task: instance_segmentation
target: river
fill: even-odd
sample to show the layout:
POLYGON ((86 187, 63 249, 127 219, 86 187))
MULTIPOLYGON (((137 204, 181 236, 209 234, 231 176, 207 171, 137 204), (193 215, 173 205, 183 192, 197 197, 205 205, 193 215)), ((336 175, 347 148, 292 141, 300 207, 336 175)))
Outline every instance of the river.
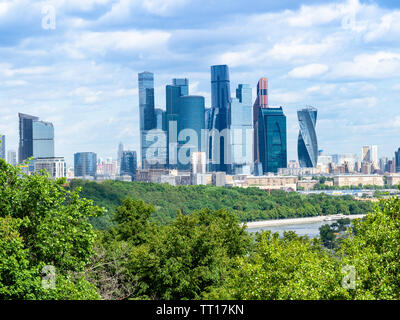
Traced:
MULTIPOLYGON (((291 221, 298 220, 293 223, 288 223, 284 220, 269 220, 262 222, 256 222, 248 223, 247 231, 251 233, 260 232, 263 230, 269 230, 273 232, 273 233, 278 232, 282 237, 284 231, 294 231, 300 236, 307 236, 311 238, 315 237, 319 237, 319 229, 322 225, 335 223, 336 219, 329 221, 309 221, 312 219, 317 220, 315 216, 314 218, 307 218, 291 219, 291 221), (265 224, 264 226, 261 224, 265 224)), ((357 216, 345 216, 351 219, 358 218, 362 217, 359 215, 357 216)))

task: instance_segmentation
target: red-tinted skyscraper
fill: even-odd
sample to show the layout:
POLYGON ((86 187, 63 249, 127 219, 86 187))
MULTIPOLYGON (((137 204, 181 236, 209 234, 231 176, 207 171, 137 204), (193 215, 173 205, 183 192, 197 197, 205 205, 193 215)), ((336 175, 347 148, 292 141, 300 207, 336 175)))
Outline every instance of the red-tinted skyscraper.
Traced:
POLYGON ((261 78, 257 85, 257 96, 255 102, 253 106, 253 117, 254 139, 254 162, 259 164, 260 160, 259 145, 258 136, 259 138, 258 131, 258 127, 259 110, 262 108, 268 108, 268 82, 267 78, 261 78))

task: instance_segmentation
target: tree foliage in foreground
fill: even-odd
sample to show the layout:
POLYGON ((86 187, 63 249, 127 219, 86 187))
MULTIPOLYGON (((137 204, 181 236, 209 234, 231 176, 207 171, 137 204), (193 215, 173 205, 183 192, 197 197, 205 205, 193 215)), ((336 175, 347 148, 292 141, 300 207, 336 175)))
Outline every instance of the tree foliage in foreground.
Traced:
POLYGON ((0 158, 0 299, 94 299, 99 298, 96 288, 92 284, 85 280, 82 273, 85 267, 93 253, 92 246, 95 239, 95 233, 87 218, 102 214, 102 210, 92 205, 92 201, 79 198, 79 190, 67 191, 64 187, 65 180, 61 179, 56 181, 51 180, 48 175, 26 175, 19 169, 8 164, 0 158), (44 266, 53 266, 56 272, 55 289, 47 288, 42 285, 42 279, 48 275, 42 273, 44 266))
MULTIPOLYGON (((101 214, 102 210, 79 196, 79 189, 66 190, 63 185, 65 180, 51 180, 46 174, 26 176, 18 169, 0 161, 0 299, 229 299, 400 299, 400 200, 397 196, 383 201, 362 220, 357 220, 338 246, 331 250, 325 249, 320 240, 301 237, 292 232, 285 233, 284 238, 266 231, 253 237, 239 223, 237 213, 230 210, 204 208, 185 215, 180 211, 168 225, 158 224, 152 219, 156 206, 137 199, 126 198, 113 214, 114 225, 107 231, 94 230, 87 219, 101 214), (41 272, 46 265, 55 266, 55 289, 46 289, 42 284, 43 276, 41 272), (355 269, 354 288, 343 286, 346 275, 343 270, 349 267, 355 269)), ((282 194, 283 199, 293 197, 294 204, 299 199, 294 196, 282 194)))

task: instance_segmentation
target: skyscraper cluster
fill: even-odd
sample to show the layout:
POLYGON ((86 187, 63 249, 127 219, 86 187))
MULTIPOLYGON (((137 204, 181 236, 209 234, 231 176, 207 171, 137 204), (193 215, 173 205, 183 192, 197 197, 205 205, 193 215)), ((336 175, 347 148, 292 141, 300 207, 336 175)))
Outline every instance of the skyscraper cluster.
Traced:
POLYGON ((143 72, 138 74, 139 86, 140 132, 141 136, 141 161, 143 169, 165 168, 183 170, 190 170, 190 163, 191 155, 195 152, 205 152, 207 161, 207 171, 224 172, 228 174, 249 174, 254 173, 261 175, 270 172, 277 172, 278 168, 285 168, 287 164, 287 152, 286 119, 282 107, 268 107, 268 99, 267 78, 261 78, 257 86, 257 96, 253 105, 252 90, 250 84, 239 84, 236 90, 235 98, 231 96, 229 69, 227 65, 211 66, 211 107, 206 109, 204 96, 189 95, 189 79, 172 79, 172 84, 166 85, 166 108, 157 115, 154 106, 154 75, 149 72, 143 72))
MULTIPOLYGON (((231 90, 229 66, 225 65, 213 65, 210 69, 211 105, 206 107, 205 97, 191 94, 189 88, 189 78, 173 78, 165 88, 165 108, 155 108, 154 74, 147 71, 138 74, 139 101, 140 160, 135 150, 125 150, 121 142, 118 147, 117 160, 109 158, 105 161, 93 152, 78 152, 74 154, 74 168, 67 168, 63 157, 55 157, 54 128, 52 123, 40 120, 37 116, 19 113, 19 139, 18 154, 13 150, 6 150, 6 136, 0 134, 0 158, 5 159, 13 165, 19 164, 26 172, 38 172, 43 169, 47 170, 53 178, 64 177, 104 180, 113 179, 128 181, 171 181, 179 183, 207 184, 211 178, 218 185, 231 176, 253 176, 254 184, 258 184, 257 176, 267 176, 271 173, 277 173, 281 175, 334 174, 379 174, 400 172, 400 147, 395 153, 395 158, 378 158, 378 149, 376 145, 362 147, 361 158, 353 154, 343 154, 325 155, 318 147, 316 128, 317 120, 317 109, 309 106, 297 110, 299 129, 297 143, 298 161, 291 161, 288 167, 286 117, 282 106, 270 106, 268 102, 268 81, 266 77, 259 78, 254 98, 250 84, 239 83, 235 90, 231 90), (31 159, 28 164, 24 163, 26 159, 31 159), (137 171, 139 162, 142 170, 137 171)), ((235 182, 240 184, 241 178, 235 182)))

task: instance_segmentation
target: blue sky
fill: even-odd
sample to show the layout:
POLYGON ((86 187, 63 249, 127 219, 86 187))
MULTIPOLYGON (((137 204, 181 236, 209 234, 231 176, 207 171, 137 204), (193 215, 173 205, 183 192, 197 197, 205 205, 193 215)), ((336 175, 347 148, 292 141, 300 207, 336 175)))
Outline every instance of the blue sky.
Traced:
POLYGON ((190 94, 205 95, 207 107, 210 105, 210 66, 216 64, 229 64, 230 72, 232 94, 238 83, 248 83, 254 88, 259 78, 265 76, 269 79, 270 105, 282 105, 287 116, 288 138, 288 159, 297 159, 297 139, 298 129, 296 109, 310 104, 318 109, 317 131, 320 149, 328 153, 360 153, 363 145, 378 144, 380 156, 393 156, 394 150, 400 147, 400 8, 396 1, 300 1, 164 0, 55 0, 51 1, 0 0, 0 133, 7 135, 7 149, 17 149, 18 137, 18 112, 32 114, 54 123, 56 139, 56 155, 65 157, 71 166, 74 152, 93 151, 102 157, 116 157, 118 144, 121 140, 127 148, 139 151, 137 73, 145 70, 155 72, 156 107, 165 108, 165 86, 175 77, 188 77, 190 82, 190 94), (42 9, 47 6, 54 8, 56 16, 56 29, 44 29, 42 9))

